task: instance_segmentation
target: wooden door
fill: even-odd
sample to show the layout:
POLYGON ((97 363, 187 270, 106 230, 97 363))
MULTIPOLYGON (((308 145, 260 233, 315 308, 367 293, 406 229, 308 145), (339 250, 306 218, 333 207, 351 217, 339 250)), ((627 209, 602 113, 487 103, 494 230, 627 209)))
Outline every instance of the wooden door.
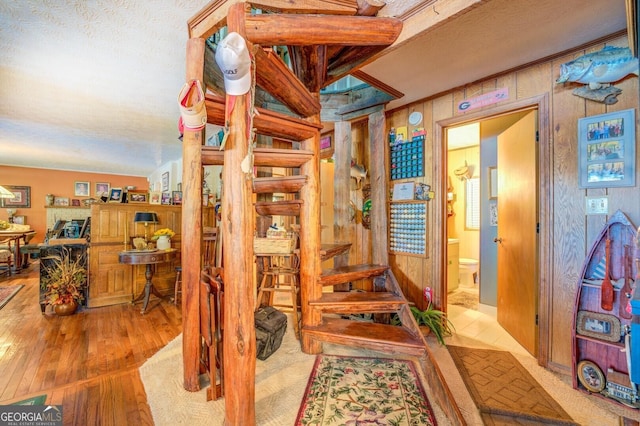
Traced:
POLYGON ((538 342, 538 332, 536 317, 538 309, 537 236, 538 209, 537 202, 537 154, 536 143, 537 111, 532 111, 500 135, 498 140, 498 235, 496 243, 498 247, 497 286, 497 316, 499 324, 517 340, 532 355, 537 356, 538 342))

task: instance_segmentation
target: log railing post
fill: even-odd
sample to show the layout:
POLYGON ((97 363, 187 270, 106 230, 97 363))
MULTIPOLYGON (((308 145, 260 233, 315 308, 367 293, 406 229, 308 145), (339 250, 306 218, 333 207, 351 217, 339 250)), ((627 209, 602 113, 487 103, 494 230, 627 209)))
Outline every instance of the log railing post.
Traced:
MULTIPOLYGON (((182 144, 183 150, 183 174, 182 178, 183 188, 182 221, 181 231, 182 237, 181 248, 182 282, 183 358, 184 376, 184 388, 189 391, 196 391, 200 389, 199 383, 200 353, 199 281, 200 271, 200 245, 202 237, 202 200, 201 191, 202 180, 201 149, 204 139, 204 129, 198 130, 190 130, 185 128, 182 144)), ((194 38, 187 41, 187 62, 186 81, 195 79, 203 81, 205 39, 194 38)))
MULTIPOLYGON (((252 200, 252 170, 243 170, 241 165, 249 153, 249 141, 247 135, 249 125, 247 111, 253 106, 249 105, 250 93, 234 97, 236 102, 227 102, 227 106, 234 103, 233 110, 226 113, 229 117, 229 132, 224 151, 223 181, 225 186, 222 201, 222 216, 221 231, 224 244, 224 254, 223 261, 225 285, 224 328, 223 345, 225 397, 225 425, 255 425, 255 382, 256 348, 254 321, 253 241, 255 212, 252 200)), ((228 30, 245 36, 245 3, 238 3, 230 7, 227 17, 228 30)), ((247 47, 252 51, 251 44, 247 41, 247 47)))

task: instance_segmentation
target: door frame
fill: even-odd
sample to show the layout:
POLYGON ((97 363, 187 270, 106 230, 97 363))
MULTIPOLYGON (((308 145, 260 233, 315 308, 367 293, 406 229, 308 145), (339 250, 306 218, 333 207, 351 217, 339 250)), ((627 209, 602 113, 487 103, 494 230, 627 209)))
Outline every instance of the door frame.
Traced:
POLYGON ((544 367, 548 366, 550 350, 550 336, 552 249, 551 205, 553 190, 553 182, 551 178, 550 145, 549 98, 548 93, 538 96, 509 102, 492 108, 436 121, 434 125, 433 157, 435 170, 441 170, 434 175, 434 186, 438 191, 433 212, 434 223, 443 225, 433 230, 434 282, 438 282, 436 301, 446 313, 447 306, 446 271, 447 261, 446 257, 447 247, 447 214, 446 210, 447 178, 447 145, 446 128, 479 121, 526 110, 538 110, 538 165, 537 169, 538 179, 539 230, 538 237, 538 262, 537 267, 539 271, 538 284, 538 364, 544 367))

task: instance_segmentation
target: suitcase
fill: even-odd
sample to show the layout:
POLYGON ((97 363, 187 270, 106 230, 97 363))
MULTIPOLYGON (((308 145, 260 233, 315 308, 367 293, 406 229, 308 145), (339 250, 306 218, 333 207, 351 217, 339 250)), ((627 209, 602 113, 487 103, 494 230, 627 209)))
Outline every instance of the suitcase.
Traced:
POLYGON ((261 360, 265 360, 275 352, 281 345, 287 326, 287 318, 285 314, 271 306, 266 306, 260 308, 255 314, 256 342, 256 350, 257 358, 261 360))

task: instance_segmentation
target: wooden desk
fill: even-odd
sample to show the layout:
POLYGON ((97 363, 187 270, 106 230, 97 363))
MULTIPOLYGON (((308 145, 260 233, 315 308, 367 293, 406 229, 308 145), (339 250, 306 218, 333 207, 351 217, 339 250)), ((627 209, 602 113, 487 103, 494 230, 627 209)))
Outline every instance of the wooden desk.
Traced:
POLYGON ((18 231, 0 230, 0 241, 6 238, 8 239, 12 239, 16 242, 15 247, 14 260, 15 258, 15 271, 18 272, 22 269, 22 256, 20 253, 20 240, 22 240, 25 245, 35 236, 36 232, 32 230, 26 231, 18 231))
POLYGON ((131 302, 135 303, 143 299, 143 306, 140 313, 144 314, 148 305, 150 296, 152 294, 159 298, 164 298, 153 285, 152 280, 154 270, 153 265, 170 261, 176 256, 177 249, 169 249, 167 250, 143 251, 124 251, 119 253, 119 263, 135 265, 146 265, 145 277, 146 281, 144 289, 142 293, 131 302))

